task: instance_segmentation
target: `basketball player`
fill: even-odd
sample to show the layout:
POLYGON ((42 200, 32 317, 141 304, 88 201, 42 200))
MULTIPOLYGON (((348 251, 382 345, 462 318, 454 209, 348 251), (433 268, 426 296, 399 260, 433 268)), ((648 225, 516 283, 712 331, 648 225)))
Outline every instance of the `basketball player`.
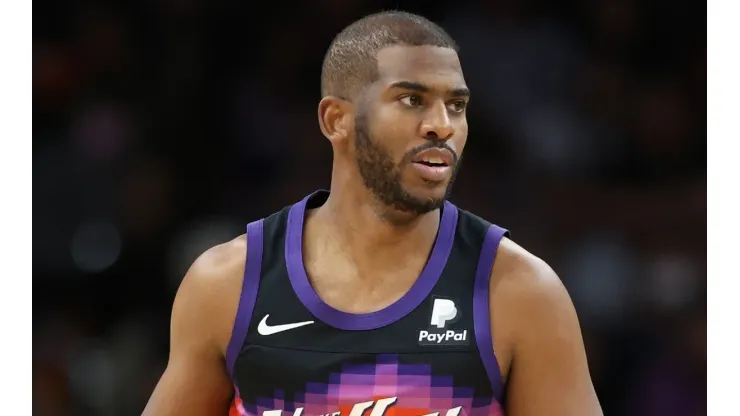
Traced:
POLYGON ((363 18, 342 31, 332 43, 323 63, 322 98, 317 109, 321 130, 333 147, 334 159, 330 192, 319 191, 265 219, 249 224, 245 235, 209 250, 195 261, 182 283, 173 306, 169 363, 143 414, 154 416, 213 415, 306 416, 452 416, 475 415, 551 416, 597 415, 602 413, 591 382, 579 326, 571 300, 555 273, 543 262, 507 238, 508 232, 446 202, 469 134, 465 115, 469 94, 453 40, 441 28, 420 16, 399 12, 385 12, 363 18))

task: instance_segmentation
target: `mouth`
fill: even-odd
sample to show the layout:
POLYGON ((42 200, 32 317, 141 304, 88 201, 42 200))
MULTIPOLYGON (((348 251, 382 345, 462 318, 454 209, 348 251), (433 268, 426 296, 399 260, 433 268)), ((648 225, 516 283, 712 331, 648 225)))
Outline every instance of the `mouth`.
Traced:
POLYGON ((427 166, 432 167, 444 167, 449 165, 440 160, 436 160, 432 159, 434 160, 423 160, 415 162, 413 163, 416 163, 427 166))
POLYGON ((414 157, 411 161, 415 170, 425 182, 437 184, 444 182, 451 174, 451 167, 454 163, 455 157, 449 150, 437 148, 433 148, 421 152, 414 157))
POLYGON ((443 162, 429 162, 425 160, 420 161, 422 162, 413 162, 421 165, 428 166, 434 168, 438 168, 447 166, 448 165, 443 162))
POLYGON ((445 149, 433 148, 421 152, 415 156, 412 162, 415 163, 430 167, 448 167, 452 165, 454 160, 454 157, 451 152, 445 149))

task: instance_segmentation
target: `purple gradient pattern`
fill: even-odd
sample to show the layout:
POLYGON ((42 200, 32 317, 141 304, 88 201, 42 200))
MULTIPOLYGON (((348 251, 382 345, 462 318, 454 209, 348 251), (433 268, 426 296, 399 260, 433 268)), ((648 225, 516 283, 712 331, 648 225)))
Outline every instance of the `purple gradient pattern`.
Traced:
MULTIPOLYGON (((293 416, 293 412, 298 408, 304 408, 300 416, 318 416, 341 412, 341 416, 348 416, 355 404, 393 397, 397 397, 397 401, 381 416, 422 416, 439 411, 439 416, 445 416, 450 409, 461 407, 458 416, 502 416, 503 411, 499 403, 492 397, 474 397, 472 388, 454 385, 454 381, 451 376, 432 374, 429 365, 399 363, 397 355, 378 355, 375 364, 348 364, 343 366, 341 372, 330 374, 326 383, 320 382, 310 382, 305 384, 305 392, 295 392, 293 401, 285 400, 285 393, 281 390, 275 390, 271 398, 258 398, 256 403, 243 402, 238 391, 229 416, 262 416, 264 411, 283 410, 282 416, 293 416)), ((372 408, 368 408, 362 415, 369 415, 372 408)))

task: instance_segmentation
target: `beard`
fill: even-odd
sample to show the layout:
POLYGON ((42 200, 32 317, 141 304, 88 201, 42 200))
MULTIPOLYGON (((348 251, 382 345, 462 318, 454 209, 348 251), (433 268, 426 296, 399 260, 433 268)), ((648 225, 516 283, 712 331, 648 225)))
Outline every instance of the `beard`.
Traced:
POLYGON ((461 159, 456 154, 444 141, 430 141, 407 152, 399 164, 395 164, 389 151, 381 144, 370 136, 365 117, 358 117, 355 128, 356 138, 356 158, 363 184, 372 192, 375 198, 383 204, 401 212, 417 215, 425 214, 440 208, 448 197, 460 166, 461 159), (441 148, 450 151, 455 158, 455 162, 452 175, 442 198, 433 198, 427 197, 419 198, 412 195, 401 185, 401 167, 410 164, 415 155, 430 148, 441 148))

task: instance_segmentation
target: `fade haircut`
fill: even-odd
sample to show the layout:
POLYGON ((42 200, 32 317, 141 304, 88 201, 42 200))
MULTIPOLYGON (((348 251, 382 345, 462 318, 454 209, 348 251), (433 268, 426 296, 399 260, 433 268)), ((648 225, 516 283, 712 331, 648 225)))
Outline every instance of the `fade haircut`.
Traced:
POLYGON ((458 46, 447 32, 439 26, 424 17, 401 11, 386 11, 367 16, 353 23, 340 32, 333 40, 324 58, 321 79, 321 92, 323 97, 335 96, 352 101, 368 85, 377 80, 378 72, 376 56, 379 50, 394 45, 421 46, 425 45, 449 48, 459 51, 458 46))

